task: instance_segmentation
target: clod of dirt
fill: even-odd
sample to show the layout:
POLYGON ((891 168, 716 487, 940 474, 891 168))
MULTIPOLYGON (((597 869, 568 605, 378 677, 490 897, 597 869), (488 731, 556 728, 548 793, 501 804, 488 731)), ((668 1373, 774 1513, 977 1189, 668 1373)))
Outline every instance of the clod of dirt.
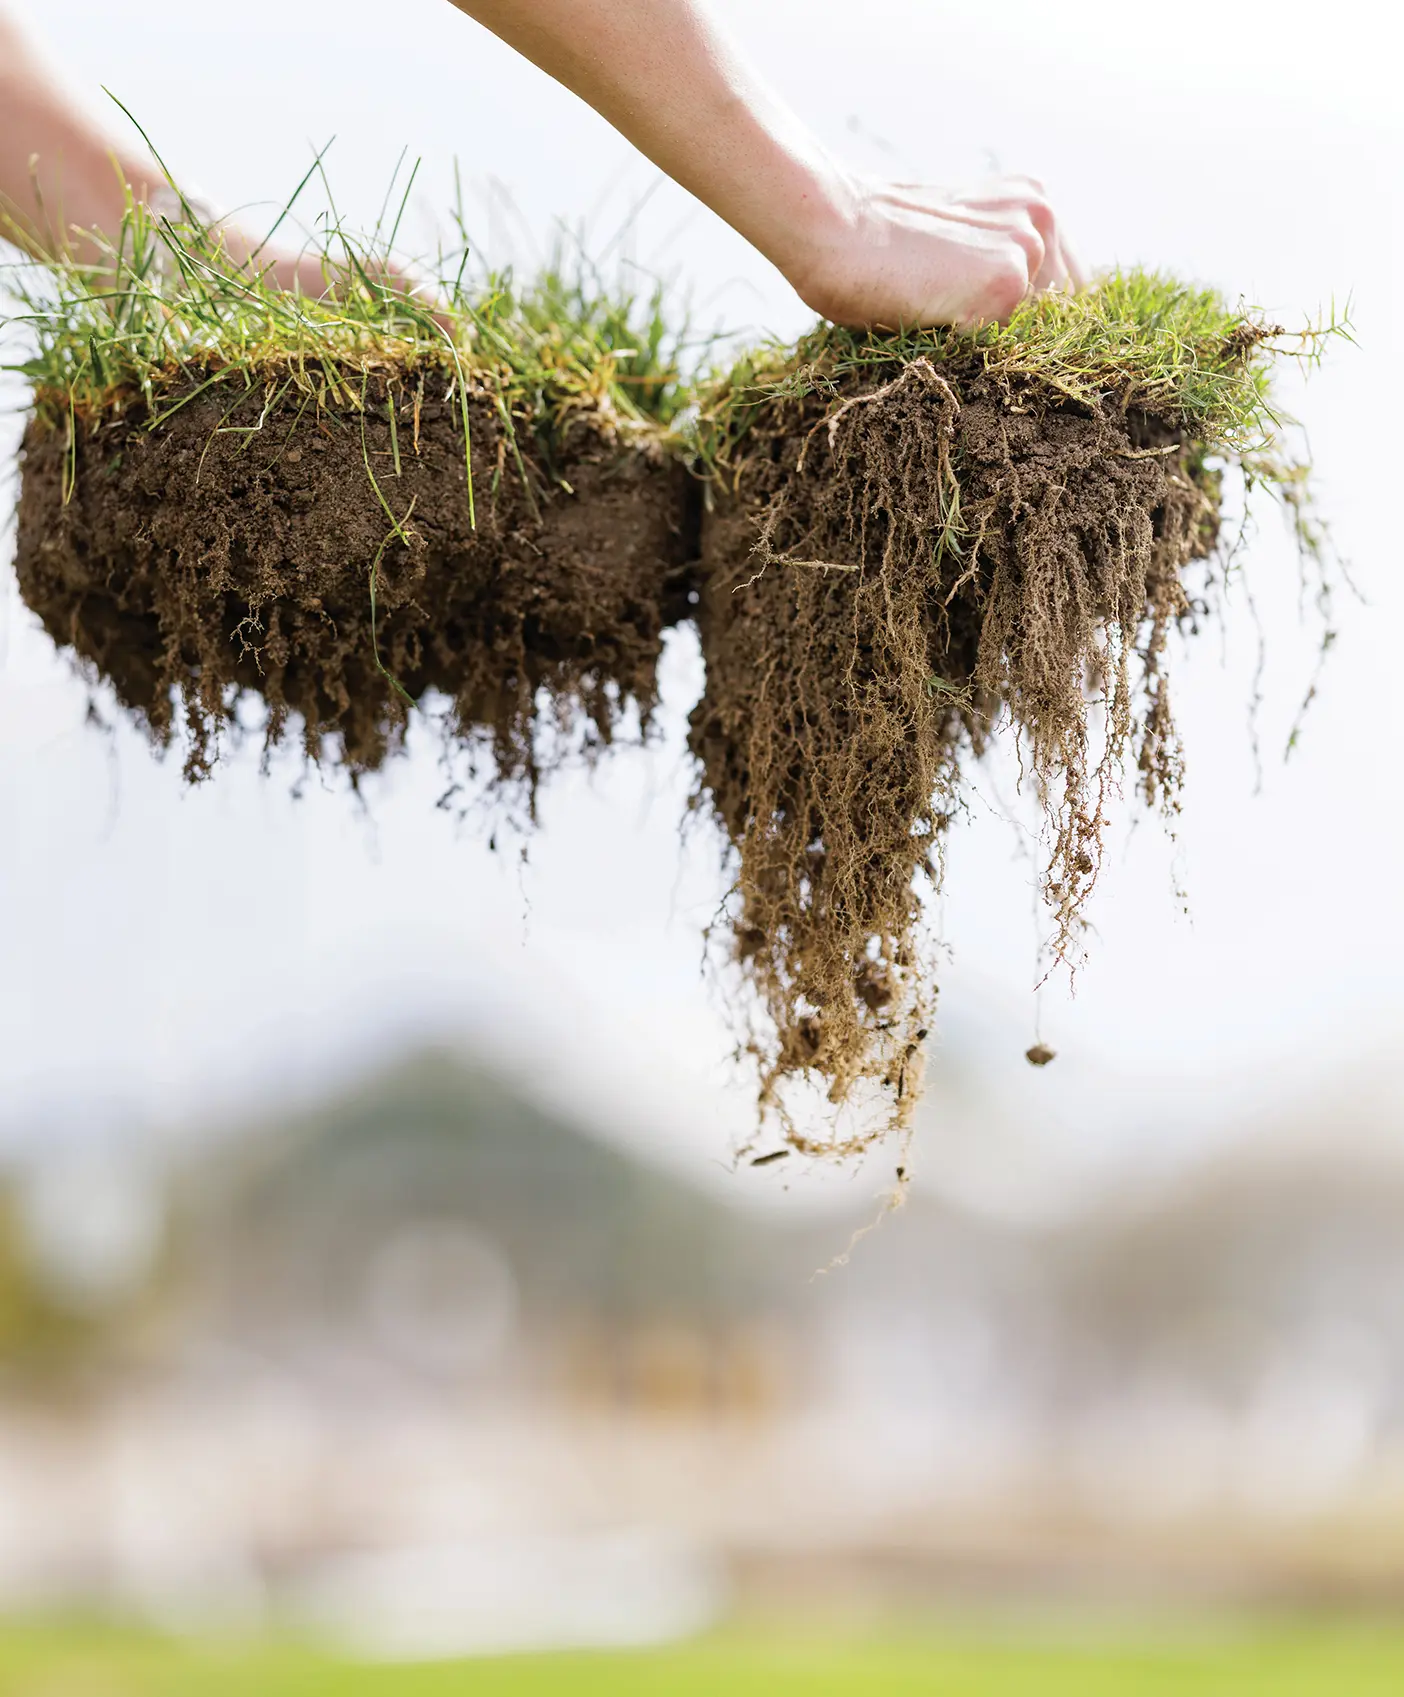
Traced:
POLYGON ((436 690, 452 702, 451 735, 491 747, 498 781, 533 794, 550 731, 582 729, 587 746, 609 742, 632 706, 646 718, 654 702, 662 629, 679 594, 677 568, 685 553, 685 475, 649 442, 625 434, 605 412, 577 411, 564 439, 546 448, 505 426, 494 396, 470 390, 471 509, 460 407, 441 368, 348 375, 344 387, 356 404, 330 409, 289 383, 202 389, 204 373, 162 399, 156 426, 140 397, 125 397, 69 432, 38 412, 25 437, 16 568, 22 594, 54 638, 112 684, 120 701, 164 744, 185 724, 190 778, 205 776, 248 697, 262 699, 270 746, 297 727, 310 758, 344 766, 354 776, 379 766, 403 735, 409 704, 436 690))
POLYGON ((980 752, 1000 711, 1012 720, 1048 814, 1053 849, 1046 884, 1060 954, 1072 948, 1079 911, 1095 880, 1107 808, 1127 754, 1134 751, 1146 800, 1173 808, 1182 768, 1162 666, 1168 631, 1191 612, 1183 569, 1212 552, 1218 529, 1218 481, 1178 419, 1119 404, 1081 405, 1036 378, 993 377, 978 357, 872 364, 832 385, 783 385, 758 405, 717 489, 704 531, 701 629, 708 680, 690 727, 703 793, 736 850, 733 958, 762 1012, 747 1041, 760 1064, 762 1107, 776 1111, 795 1146, 848 1152, 911 1117, 935 990, 917 886, 920 874, 934 885, 963 762, 980 752), (788 1112, 785 1087, 805 1072, 823 1077, 835 1105, 880 1086, 887 1107, 856 1130, 814 1145, 788 1112), (1090 700, 1105 703, 1100 741, 1090 700))

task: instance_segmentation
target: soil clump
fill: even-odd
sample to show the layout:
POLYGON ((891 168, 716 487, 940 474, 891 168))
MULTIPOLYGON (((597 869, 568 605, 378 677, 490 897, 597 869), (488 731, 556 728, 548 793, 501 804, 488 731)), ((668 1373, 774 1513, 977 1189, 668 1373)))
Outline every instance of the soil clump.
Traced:
POLYGON ((379 767, 402 738, 410 705, 436 691, 452 702, 449 736, 490 750, 497 782, 533 797, 551 732, 581 733, 587 748, 609 743, 632 708, 646 720, 654 704, 662 631, 686 592, 679 571, 689 552, 687 475, 642 432, 627 430, 606 408, 578 408, 549 444, 510 423, 499 397, 485 386, 455 396, 453 372, 434 366, 343 374, 343 405, 329 407, 277 372, 237 394, 198 369, 158 399, 159 419, 142 396, 125 396, 66 426, 57 408, 38 408, 25 436, 16 568, 23 599, 162 745, 184 732, 188 777, 205 777, 250 697, 265 704, 263 734, 271 747, 296 729, 310 758, 360 774, 379 767), (471 440, 471 492, 465 463, 464 410, 471 440))

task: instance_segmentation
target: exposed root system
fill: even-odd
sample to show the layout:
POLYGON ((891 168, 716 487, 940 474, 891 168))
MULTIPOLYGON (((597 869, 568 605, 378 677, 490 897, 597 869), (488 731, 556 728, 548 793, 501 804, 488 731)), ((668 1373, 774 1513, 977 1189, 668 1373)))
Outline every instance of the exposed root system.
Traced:
POLYGON ((521 431, 507 431, 494 396, 469 392, 472 492, 465 465, 462 405, 450 393, 453 376, 437 368, 348 375, 344 390, 353 402, 332 410, 291 383, 197 389, 164 395, 156 428, 140 399, 67 427, 37 415, 26 436, 16 566, 22 593, 57 641, 69 647, 164 744, 183 727, 190 778, 208 775, 222 737, 258 698, 270 746, 295 729, 310 756, 358 774, 379 766, 402 737, 409 705, 434 690, 451 701, 450 735, 490 747, 497 780, 534 794, 543 749, 557 729, 582 732, 587 745, 608 742, 632 706, 646 717, 653 704, 661 635, 677 591, 685 474, 648 441, 623 433, 606 411, 579 410, 549 454, 521 431))
POLYGON ((1078 298, 1029 301, 1005 327, 867 338, 829 328, 690 390, 663 356, 662 320, 564 292, 459 303, 457 344, 411 300, 368 294, 359 326, 336 301, 292 304, 260 282, 167 307, 141 271, 117 335, 107 299, 77 277, 30 367, 37 403, 25 442, 16 572, 28 606, 163 744, 182 740, 191 779, 208 776, 224 738, 257 722, 269 746, 299 735, 309 759, 362 775, 401 743, 410 706, 437 696, 451 750, 491 753, 485 769, 518 809, 563 747, 600 748, 653 707, 664 628, 696 618, 708 676, 690 725, 700 804, 720 822, 735 874, 720 950, 740 987, 743 1042, 759 1065, 761 1103, 796 1148, 846 1153, 911 1120, 936 990, 924 894, 940 882, 946 828, 962 801, 962 778, 1002 720, 1016 733, 1023 772, 1044 807, 1053 957, 1072 960, 1114 798, 1130 768, 1148 805, 1176 808, 1182 768, 1165 671, 1168 636, 1202 611, 1188 585, 1218 544, 1220 454, 1285 499, 1305 552, 1320 554, 1300 468, 1276 459, 1265 372, 1278 332, 1166 279, 1132 273, 1078 298), (839 1112, 821 1135, 796 1110, 799 1087, 820 1082, 839 1112))
POLYGON ((737 851, 734 954, 764 1013, 749 1042, 761 1065, 763 1105, 777 1110, 793 1142, 810 1142, 786 1111, 785 1084, 808 1070, 826 1081, 831 1102, 847 1104, 864 1081, 883 1090, 887 1106, 836 1141, 845 1150, 910 1117, 935 982, 921 923, 919 876, 939 880, 942 833, 957 803, 960 762, 980 750, 998 713, 1009 713, 1050 820, 1052 844, 1046 887, 1063 955, 1096 875, 1108 800, 1132 751, 1147 800, 1173 807, 1181 768, 1162 663, 1169 629, 1192 611, 1181 573, 1212 550, 1218 529, 1217 481, 1176 419, 1117 404, 1077 405, 1040 382, 994 378, 978 358, 936 366, 925 357, 770 399, 750 420, 705 528, 701 625, 708 683, 691 725, 707 796, 737 851))

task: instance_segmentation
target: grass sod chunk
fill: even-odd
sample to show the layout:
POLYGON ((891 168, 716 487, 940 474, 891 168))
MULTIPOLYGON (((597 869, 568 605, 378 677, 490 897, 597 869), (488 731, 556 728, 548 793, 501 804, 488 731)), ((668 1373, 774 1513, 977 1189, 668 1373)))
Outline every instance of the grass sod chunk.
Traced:
POLYGON ((849 1153, 911 1120, 936 993, 934 947, 923 923, 919 886, 941 884, 943 834, 962 800, 962 778, 1002 720, 1012 727, 1046 816, 1049 857, 1044 881, 1055 959, 1075 958, 1081 911, 1096 881, 1110 804, 1131 762, 1145 803, 1173 812, 1183 775, 1166 674, 1170 632, 1195 629, 1229 563, 1219 535, 1221 465, 1231 462, 1287 499, 1306 561, 1329 592, 1323 539, 1307 508, 1302 468, 1280 458, 1265 379, 1278 331, 1162 278, 1112 278, 1096 294, 1028 303, 1005 328, 881 338, 822 328, 798 346, 745 360, 703 403, 704 431, 714 484, 703 540, 702 637, 708 680, 690 729, 702 776, 698 800, 717 816, 735 853, 730 959, 750 995, 745 1042, 759 1065, 761 1104, 798 1148, 849 1153), (790 1087, 805 1076, 821 1079, 834 1106, 857 1109, 817 1143, 789 1112, 790 1087))
POLYGON ((25 441, 17 567, 23 594, 51 632, 163 743, 186 733, 188 775, 204 777, 250 696, 262 699, 270 744, 296 729, 313 759, 361 774, 400 742, 409 705, 433 689, 451 698, 450 738, 491 748, 497 785, 534 793, 547 731, 584 729, 587 747, 607 742, 632 706, 647 715, 689 507, 685 473, 659 447, 679 395, 675 342, 658 302, 601 286, 583 262, 516 288, 510 276, 469 276, 467 247, 440 256, 429 307, 386 278, 386 243, 323 228, 324 268, 336 288, 320 301, 284 293, 254 266, 234 266, 214 232, 133 205, 100 267, 61 257, 11 273, 33 351, 22 366, 35 402, 25 441))
POLYGON ((432 690, 451 700, 450 737, 490 744, 497 781, 533 796, 548 730, 583 728, 589 744, 608 744, 631 703, 646 717, 653 705, 669 574, 680 550, 680 474, 651 442, 623 440, 608 418, 578 411, 548 473, 532 447, 507 471, 508 439, 491 394, 474 387, 468 403, 477 512, 469 516, 459 407, 449 393, 455 374, 438 366, 380 371, 355 389, 358 405, 338 408, 269 373, 258 387, 227 381, 161 399, 166 418, 153 426, 144 400, 87 419, 72 450, 65 431, 37 416, 26 438, 16 569, 25 601, 162 743, 183 730, 190 778, 206 776, 245 699, 262 700, 270 745, 295 727, 310 757, 356 774, 378 767, 401 738, 410 705, 432 690))
POLYGON ((1282 453, 1267 383, 1275 354, 1315 358, 1336 320, 1295 340, 1213 295, 1144 273, 1113 276, 1082 297, 1041 297, 984 331, 867 335, 822 326, 795 346, 760 349, 720 376, 689 381, 659 306, 551 271, 526 289, 504 276, 466 287, 462 254, 439 265, 437 314, 378 278, 376 253, 327 232, 339 290, 320 302, 282 294, 253 270, 233 271, 215 236, 133 209, 102 273, 59 261, 25 283, 34 410, 25 440, 17 564, 22 594, 52 632, 163 742, 187 730, 187 772, 204 777, 247 698, 263 700, 270 743, 297 729, 311 758, 359 775, 399 746, 409 705, 435 690, 451 699, 450 743, 491 750, 497 787, 534 797, 551 729, 584 730, 587 746, 607 744, 631 705, 648 715, 664 627, 695 615, 708 673, 690 728, 701 807, 716 817, 736 867, 726 952, 738 1026, 759 1068, 760 1104, 796 1148, 845 1153, 911 1121, 937 984, 920 889, 941 883, 943 839, 972 764, 1007 723, 1047 815, 1052 949, 1072 960, 1114 798, 1130 765, 1146 803, 1173 812, 1183 775, 1166 674, 1171 632, 1201 625, 1232 562, 1219 534, 1222 468, 1283 498, 1325 610, 1332 577, 1301 467, 1282 453), (791 1114, 792 1085, 819 1080, 837 1110, 831 1134, 816 1141, 791 1114))

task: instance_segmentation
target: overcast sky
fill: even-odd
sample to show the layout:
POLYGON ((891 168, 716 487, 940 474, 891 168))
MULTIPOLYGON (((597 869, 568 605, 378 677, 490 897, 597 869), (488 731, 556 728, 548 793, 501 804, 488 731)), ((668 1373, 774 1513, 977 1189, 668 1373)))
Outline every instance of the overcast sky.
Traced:
MULTIPOLYGON (((986 1147, 999 1171, 1060 1172, 1162 1160, 1372 1063, 1402 1023, 1396 651, 1401 591, 1394 381, 1401 350, 1394 269, 1401 154, 1389 19, 1358 3, 1334 7, 1324 40, 1316 7, 1192 3, 1174 12, 1100 3, 1063 9, 1021 0, 968 17, 927 0, 731 0, 720 6, 771 78, 833 147, 867 168, 954 182, 995 164, 1042 174, 1091 261, 1157 264, 1263 305, 1290 323, 1351 294, 1361 352, 1341 344, 1305 387, 1287 374, 1287 405, 1309 423, 1322 500, 1369 603, 1340 608, 1342 635, 1299 753, 1285 769, 1276 757, 1311 665, 1311 634, 1299 627, 1293 554, 1277 514, 1266 510, 1248 568, 1269 639, 1263 794, 1256 790, 1245 708, 1257 647, 1245 604, 1231 608, 1230 630, 1174 657, 1191 788, 1174 849, 1154 823, 1119 824, 1076 997, 1058 983, 1033 1000, 1038 930, 1029 857, 1002 818, 1013 777, 997 766, 953 841, 940 927, 950 950, 937 1036, 968 1100, 993 1106, 929 1124, 919 1168, 938 1177, 986 1147), (1038 1023, 1060 1060, 1037 1075, 1021 1059, 1038 1023)), ((691 1163, 721 1163, 750 1113, 714 998, 699 976, 699 931, 722 889, 715 849, 703 831, 681 848, 684 718, 701 681, 695 643, 679 635, 669 652, 663 742, 600 773, 556 784, 525 872, 433 809, 440 777, 426 748, 369 787, 369 817, 334 790, 291 799, 292 770, 263 779, 251 754, 194 794, 131 733, 108 742, 82 723, 84 694, 5 582, 0 603, 0 1120, 47 1137, 153 1118, 177 1129, 198 1114, 317 1083, 428 1030, 471 1038, 621 1134, 659 1140, 691 1163)), ((222 206, 278 201, 332 134, 331 174, 350 221, 372 222, 402 146, 422 158, 420 224, 446 200, 458 155, 492 260, 527 259, 558 216, 607 240, 657 175, 585 107, 439 0, 271 0, 196 10, 185 0, 29 0, 18 7, 81 96, 101 110, 104 83, 140 116, 176 172, 222 206)), ((664 183, 644 206, 627 246, 639 264, 676 273, 703 317, 737 331, 798 333, 809 316, 767 264, 680 190, 664 183)))

